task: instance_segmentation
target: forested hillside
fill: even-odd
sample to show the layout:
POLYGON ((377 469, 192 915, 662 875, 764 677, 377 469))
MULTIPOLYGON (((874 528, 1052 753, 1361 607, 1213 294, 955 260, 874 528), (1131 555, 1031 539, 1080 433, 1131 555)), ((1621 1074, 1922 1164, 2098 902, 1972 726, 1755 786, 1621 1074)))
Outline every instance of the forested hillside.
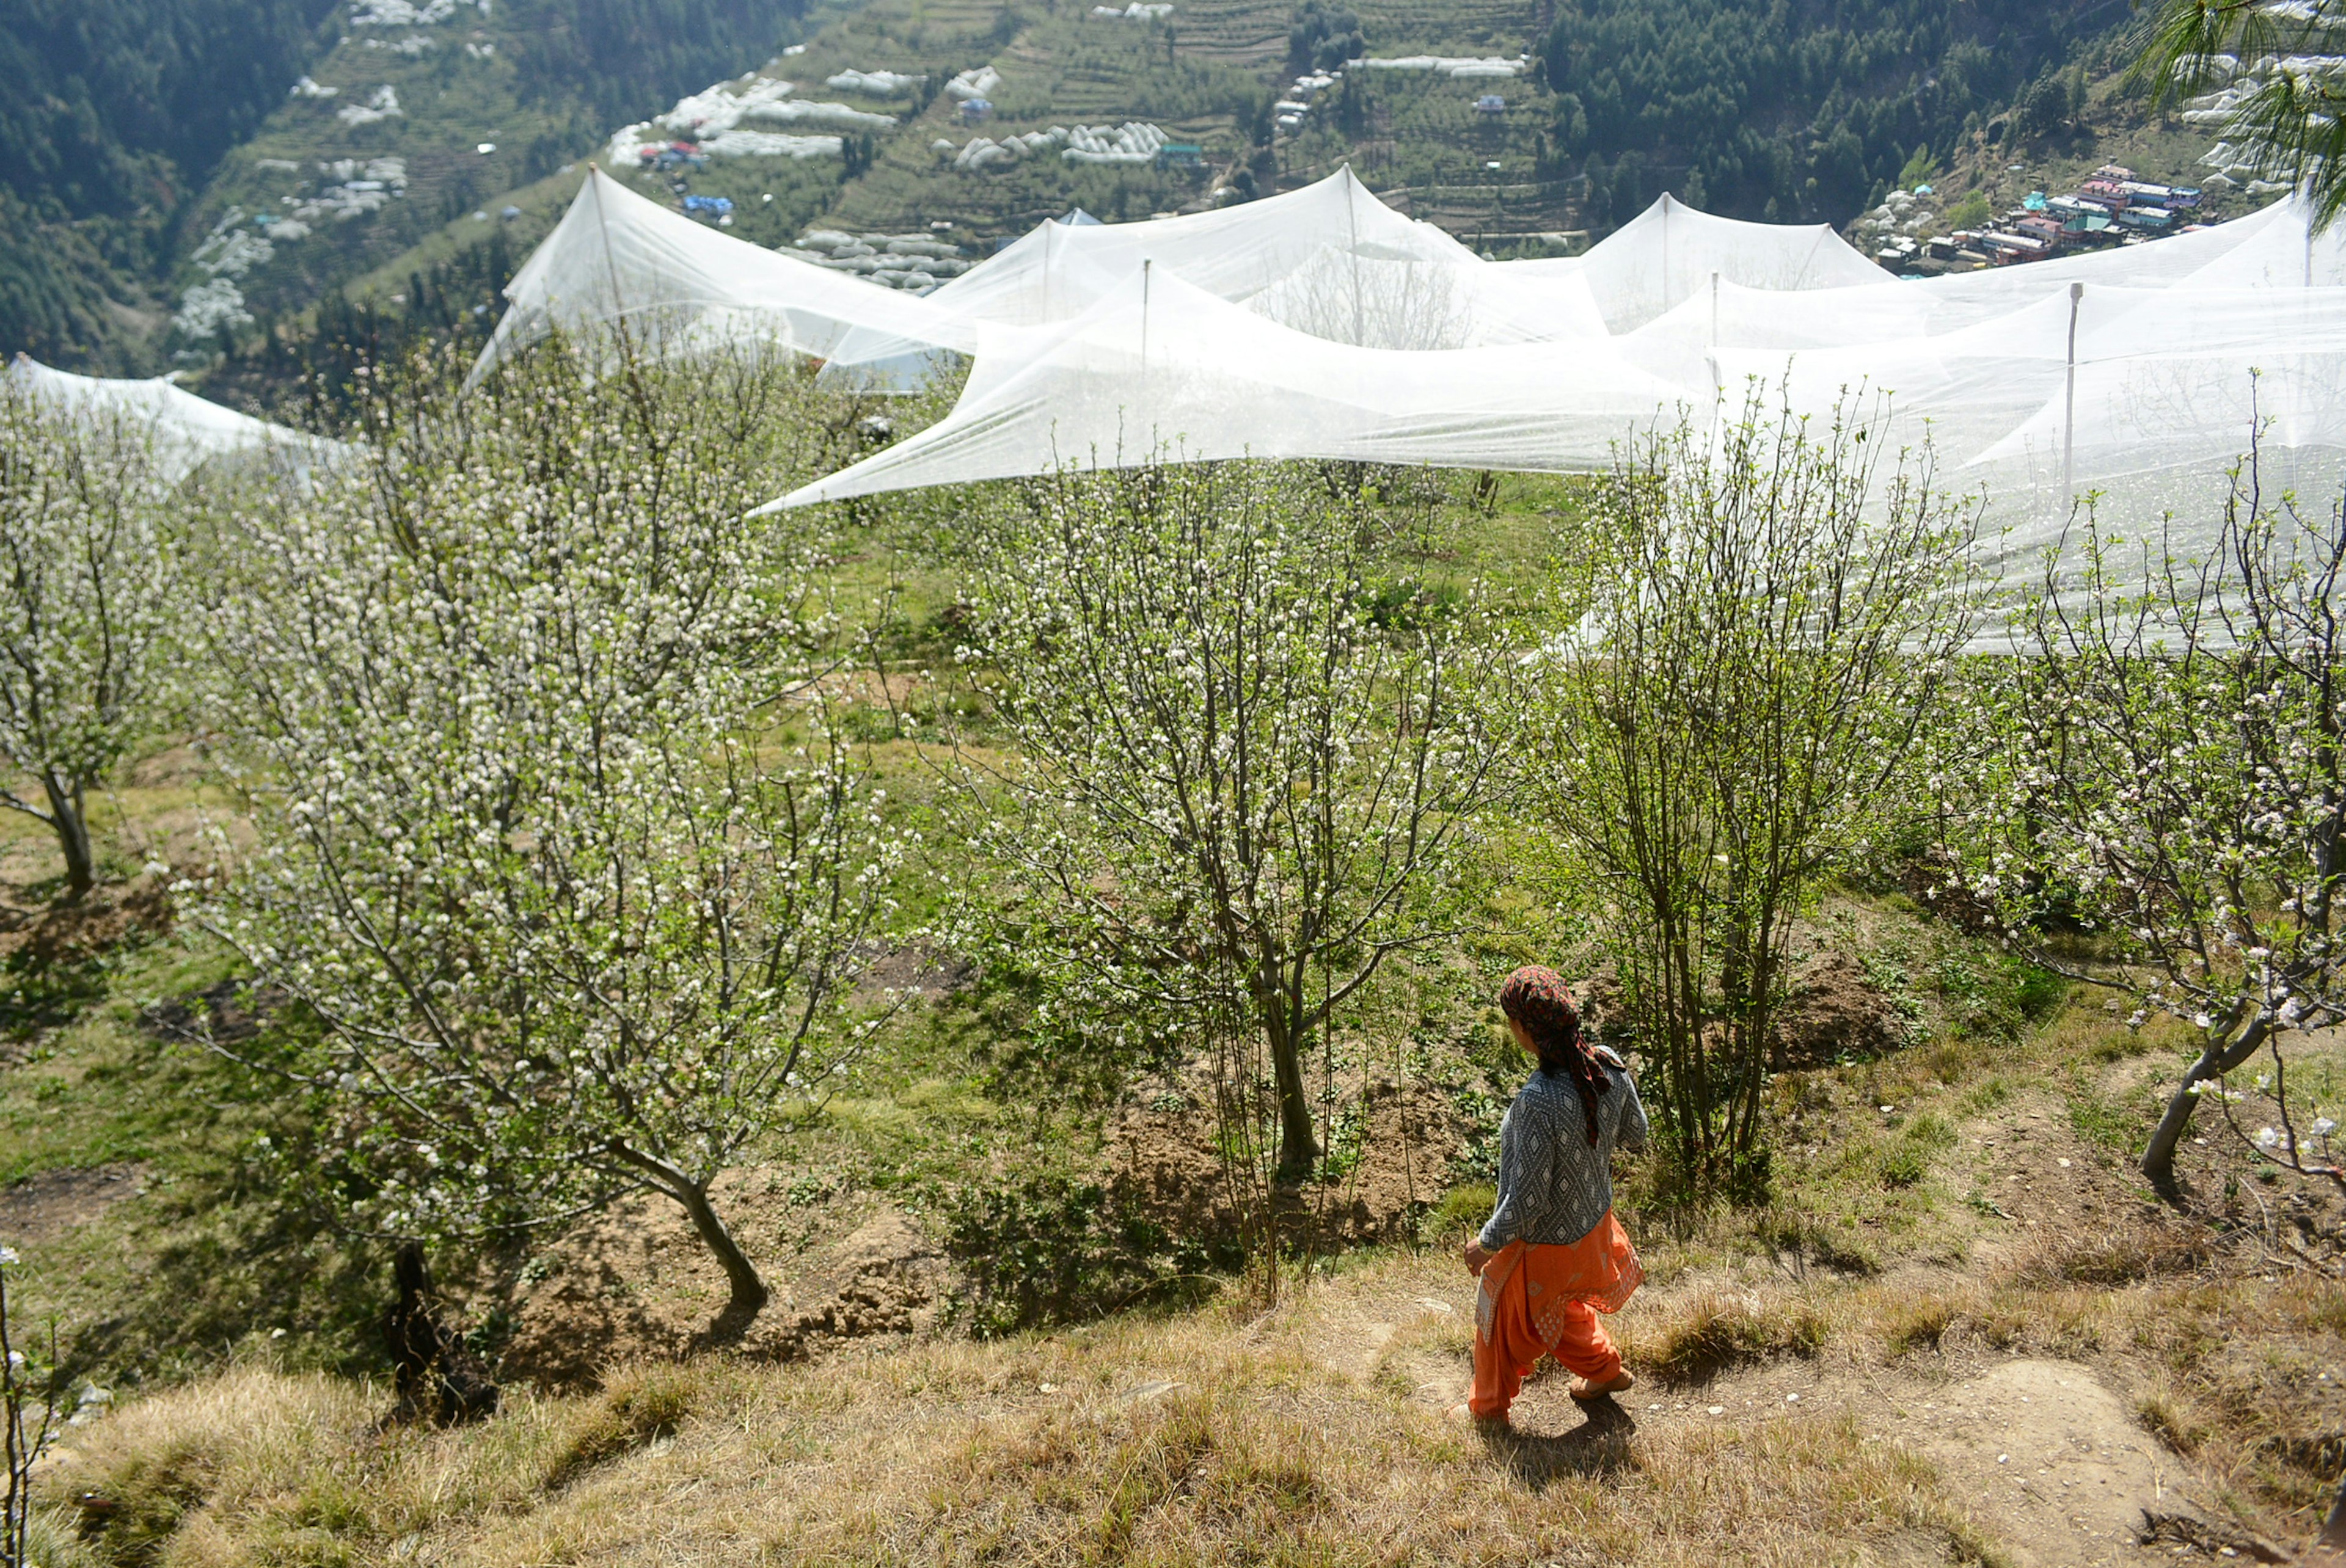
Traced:
POLYGON ((316 51, 330 0, 0 0, 0 343, 64 359, 99 353, 116 327, 105 301, 139 297, 142 283, 167 261, 185 203, 227 151, 257 129, 316 51))
POLYGON ((0 347, 73 365, 148 371, 268 311, 305 311, 336 284, 399 252, 464 210, 585 153, 640 102, 672 97, 765 56, 800 5, 718 0, 0 0, 0 128, 12 155, 0 177, 0 347), (275 252, 287 257, 247 302, 241 280, 275 252), (485 136, 502 138, 503 153, 474 151, 485 136))
MULTIPOLYGON (((1586 155, 1595 222, 1634 212, 1667 184, 1698 207, 1753 219, 1844 222, 1924 148, 1942 153, 2004 111, 2025 87, 2070 65, 2076 46, 2127 15, 2102 0, 1575 0, 1560 8, 1541 46, 1545 78, 1556 94, 1557 149, 1570 158, 1586 155)), ((2063 80, 2064 107, 2085 97, 2082 66, 2063 80)))

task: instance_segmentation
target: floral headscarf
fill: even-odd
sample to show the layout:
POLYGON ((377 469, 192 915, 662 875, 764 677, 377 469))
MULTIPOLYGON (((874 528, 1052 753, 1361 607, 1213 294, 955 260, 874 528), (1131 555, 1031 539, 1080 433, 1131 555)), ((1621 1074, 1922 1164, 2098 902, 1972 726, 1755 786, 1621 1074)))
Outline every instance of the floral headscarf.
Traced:
POLYGON ((1523 1026, 1537 1050, 1543 1073, 1548 1075, 1570 1074, 1582 1102, 1590 1145, 1597 1142, 1597 1100, 1611 1090, 1611 1084, 1583 1034, 1579 1012, 1569 987, 1554 971, 1541 966, 1525 966, 1514 971, 1504 983, 1497 1000, 1504 1014, 1523 1026))

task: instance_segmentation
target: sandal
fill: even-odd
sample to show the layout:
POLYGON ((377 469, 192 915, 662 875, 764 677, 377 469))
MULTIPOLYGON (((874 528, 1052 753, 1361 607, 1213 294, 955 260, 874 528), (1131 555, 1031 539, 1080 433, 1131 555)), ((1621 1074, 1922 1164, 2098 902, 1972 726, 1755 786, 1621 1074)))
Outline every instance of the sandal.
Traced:
POLYGON ((1510 1417, 1504 1414, 1494 1417, 1485 1417, 1475 1415, 1467 1402, 1462 1401, 1447 1408, 1443 1414, 1447 1420, 1483 1431, 1504 1431, 1513 1430, 1510 1417))
POLYGON ((1633 1373, 1625 1368, 1610 1380, 1601 1385, 1592 1384, 1586 1377, 1574 1376, 1567 1391, 1575 1400, 1586 1402, 1627 1391, 1635 1386, 1637 1380, 1633 1373))

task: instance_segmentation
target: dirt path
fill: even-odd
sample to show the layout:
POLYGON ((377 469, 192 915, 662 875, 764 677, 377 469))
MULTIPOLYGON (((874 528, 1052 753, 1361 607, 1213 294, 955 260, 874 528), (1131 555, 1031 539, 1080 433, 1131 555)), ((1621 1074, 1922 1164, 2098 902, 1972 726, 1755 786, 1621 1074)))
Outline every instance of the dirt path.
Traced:
MULTIPOLYGON (((1669 1438, 1674 1426, 1851 1420, 1862 1441, 1894 1444, 1929 1461, 1947 1498, 2019 1568, 2095 1568, 2172 1560, 2173 1544, 2138 1544, 2145 1512, 2194 1512, 2178 1490, 2178 1469, 2091 1366, 2017 1357, 1945 1383, 1854 1366, 1790 1361, 1687 1390, 1640 1387, 1617 1402, 1618 1413, 1598 1413, 1571 1401, 1563 1376, 1536 1377, 1515 1407, 1515 1427, 1528 1437, 1614 1442, 1669 1438)), ((1403 1351, 1392 1365, 1429 1405, 1464 1398, 1470 1368, 1461 1360, 1403 1351)))
MULTIPOLYGON (((1969 1362, 1878 1366, 1831 1355, 1813 1360, 1787 1359, 1734 1372, 1697 1387, 1662 1387, 1650 1380, 1608 1408, 1581 1408, 1545 1362, 1514 1410, 1516 1431, 1564 1461, 1591 1449, 1634 1457, 1638 1442, 1668 1443, 1692 1428, 1782 1422, 1851 1422, 1862 1442, 1892 1443, 1929 1463, 1943 1494, 2015 1568, 2121 1568, 2176 1561, 2177 1540, 2140 1543, 2146 1513, 2195 1516, 2177 1461, 2132 1419, 2122 1395, 2093 1367, 2062 1360, 1984 1355, 1969 1362)), ((1426 1409, 1445 1409, 1464 1400, 1471 1372, 1472 1283, 1414 1271, 1324 1282, 1297 1307, 1303 1340, 1324 1366, 1426 1409)), ((1629 1311, 1665 1313, 1690 1286, 1646 1291, 1629 1311)), ((2218 1556, 2229 1535, 2212 1524, 2195 1551, 2218 1556)))
MULTIPOLYGON (((2176 1489, 2176 1463, 2129 1418, 2119 1396, 2089 1367, 2060 1361, 2015 1358, 1951 1383, 1884 1374, 1876 1369, 1791 1363, 1726 1379, 1693 1390, 1641 1388, 1624 1399, 1611 1437, 1616 1443, 1640 1433, 1660 1437, 1678 1425, 1850 1420, 1865 1441, 1895 1444, 1926 1460, 1938 1472, 1945 1496, 2019 1568, 2096 1568, 2170 1561, 2173 1547, 2138 1543, 2146 1512, 2191 1512, 2176 1489)), ((1559 1376, 1531 1384, 1518 1408, 1518 1430, 1539 1437, 1568 1437, 1607 1422, 1572 1402, 1559 1376)), ((1463 1368, 1441 1390, 1464 1386, 1463 1368)))
POLYGON ((2168 1495, 2174 1465, 2128 1415, 2121 1400, 2089 1367, 2056 1361, 2015 1359, 1918 1401, 1916 1387, 1880 1387, 1860 1418, 1935 1462, 1958 1503, 2003 1541, 2020 1564, 2071 1565, 2133 1563, 2154 1554, 2137 1545, 2137 1531, 2147 1511, 2168 1512, 2179 1504, 2168 1495))
POLYGON ((2065 1361, 2014 1358, 1943 1383, 1864 1368, 1790 1365, 1729 1379, 1682 1397, 1630 1400, 1645 1422, 1849 1419, 1868 1441, 1895 1444, 1928 1461, 1938 1472, 1946 1496, 2021 1568, 2088 1568, 2168 1560, 2168 1551, 2137 1544, 2146 1511, 2173 1512, 2185 1505, 2174 1493, 2175 1464, 2129 1417, 2119 1396, 2089 1367, 2065 1361))

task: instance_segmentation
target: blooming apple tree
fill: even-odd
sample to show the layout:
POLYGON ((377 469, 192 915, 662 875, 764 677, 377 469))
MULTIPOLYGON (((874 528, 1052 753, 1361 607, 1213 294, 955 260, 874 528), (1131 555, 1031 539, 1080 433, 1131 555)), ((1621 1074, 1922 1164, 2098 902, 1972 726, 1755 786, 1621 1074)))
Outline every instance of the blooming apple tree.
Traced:
POLYGON ((1304 1067, 1335 1014, 1392 954, 1442 934, 1422 892, 1459 871, 1472 814, 1492 791, 1495 761, 1474 699, 1500 654, 1475 602, 1377 591, 1358 517, 1285 471, 1234 464, 1153 466, 1108 474, 1046 476, 977 531, 971 553, 972 628, 956 657, 982 684, 991 730, 956 749, 963 820, 974 843, 1005 871, 1003 925, 1066 1003, 1176 1029, 1234 1031, 1268 1058, 1280 1173, 1310 1171, 1320 1145, 1304 1067))
POLYGON ((823 624, 799 534, 744 514, 787 479, 800 375, 779 365, 733 372, 712 398, 709 367, 631 368, 595 384, 550 350, 461 402, 420 373, 367 394, 369 463, 308 499, 242 517, 244 570, 209 606, 209 650, 222 679, 212 750, 233 777, 253 837, 218 836, 227 876, 201 892, 203 919, 311 1022, 273 1063, 313 1095, 336 1160, 330 1180, 362 1225, 406 1236, 542 1222, 646 1186, 680 1204, 729 1278, 733 1319, 755 1314, 767 1288, 710 1200, 713 1178, 817 1107, 872 1020, 853 1015, 849 993, 891 906, 887 888, 903 843, 813 694, 823 624))
POLYGON ((2290 1090, 2289 1044, 2346 1019, 2346 962, 2338 904, 2346 888, 2346 512, 2266 490, 2254 455, 2239 470, 2219 530, 2204 556, 2188 555, 2169 540, 2127 545, 2086 515, 2075 556, 2055 559, 2017 615, 2018 658, 1986 689, 1983 733, 2002 733, 2001 773, 1985 796, 1997 825, 1974 865, 1974 889, 2001 904, 2008 930, 2027 936, 2057 907, 2116 943, 2117 963, 2083 962, 2038 939, 2038 960, 2075 978, 2137 993, 2136 1023, 2156 1011, 2184 1021, 2202 1042, 2143 1153, 2141 1169, 2161 1187, 2172 1187, 2174 1154, 2199 1098, 2219 1098, 2230 1123, 2264 1156, 2298 1171, 2345 1181, 2330 1145, 2336 1121, 2290 1090), (2258 1131, 2239 1125, 2246 1095, 2230 1078, 2262 1056, 2258 1131))
POLYGON ((1677 1176, 1697 1190, 1749 1193, 1765 1185, 1764 1097, 1779 1009, 1790 984, 1793 924, 1825 884, 1908 809, 1897 786, 1975 617, 1968 552, 1975 535, 1977 501, 1941 484, 1930 452, 1885 451, 1874 406, 1851 400, 1818 422, 1767 406, 1756 386, 1739 413, 1709 437, 1685 424, 1631 443, 1594 491, 1576 556, 1528 641, 1545 646, 1524 668, 1517 697, 1524 807, 1552 835, 1557 871, 1603 911, 1598 926, 1622 979, 1626 1016, 1677 1176))
POLYGON ((97 871, 86 804, 90 790, 102 789, 130 748, 150 732, 171 647, 173 567, 179 542, 169 523, 172 488, 156 458, 154 432, 132 414, 97 408, 69 410, 41 398, 15 377, 0 377, 0 758, 38 792, 0 787, 0 806, 34 817, 54 833, 63 858, 69 894, 76 898, 93 887, 97 871))

